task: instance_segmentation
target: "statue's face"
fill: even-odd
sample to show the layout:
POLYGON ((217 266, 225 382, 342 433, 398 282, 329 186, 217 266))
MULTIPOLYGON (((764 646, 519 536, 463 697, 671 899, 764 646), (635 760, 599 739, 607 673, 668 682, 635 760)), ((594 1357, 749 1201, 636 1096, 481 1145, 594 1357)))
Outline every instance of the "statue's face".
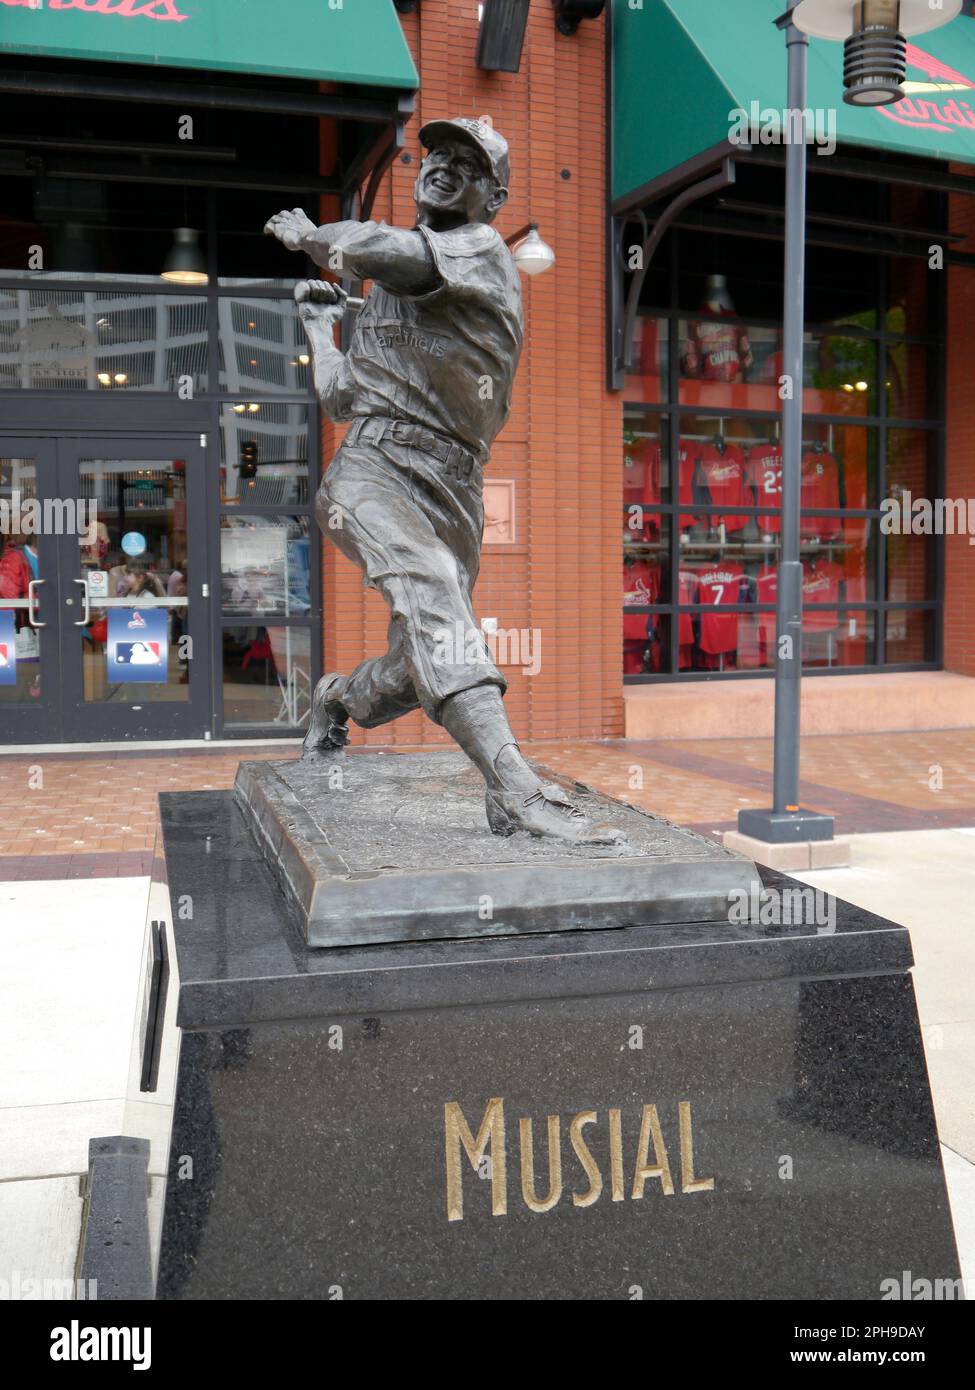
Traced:
POLYGON ((430 149, 422 162, 414 193, 420 213, 432 221, 490 222, 507 197, 507 190, 498 187, 485 160, 475 148, 461 141, 447 141, 430 149))

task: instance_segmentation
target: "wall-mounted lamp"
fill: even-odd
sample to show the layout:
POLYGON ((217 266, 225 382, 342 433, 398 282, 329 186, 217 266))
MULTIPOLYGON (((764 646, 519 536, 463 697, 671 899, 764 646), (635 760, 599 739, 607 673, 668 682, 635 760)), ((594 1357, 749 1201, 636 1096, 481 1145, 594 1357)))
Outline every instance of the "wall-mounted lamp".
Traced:
POLYGON ((418 8, 419 0, 393 0, 396 11, 401 14, 407 14, 412 13, 418 8))
POLYGON ((599 18, 605 6, 605 0, 551 0, 555 13, 555 25, 559 32, 568 36, 575 35, 581 21, 599 18))
POLYGON ((505 240, 520 272, 530 276, 538 275, 551 268, 554 264, 556 259, 554 251, 540 236, 535 223, 530 223, 505 240))
MULTIPOLYGON (((523 273, 532 276, 542 273, 555 264, 556 257, 554 251, 538 234, 537 224, 529 223, 507 237, 505 241, 519 270, 523 273)), ((345 301, 345 309, 352 313, 358 313, 363 308, 366 301, 361 297, 348 296, 345 301)))
POLYGON ((480 10, 480 19, 476 58, 476 64, 481 70, 515 72, 519 69, 529 10, 529 0, 483 0, 480 10))

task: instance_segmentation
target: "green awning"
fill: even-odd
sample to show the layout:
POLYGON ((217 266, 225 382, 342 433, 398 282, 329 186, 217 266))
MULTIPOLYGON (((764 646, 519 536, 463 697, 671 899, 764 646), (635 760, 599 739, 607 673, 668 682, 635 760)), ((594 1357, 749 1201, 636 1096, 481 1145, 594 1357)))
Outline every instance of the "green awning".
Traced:
POLYGON ((309 0, 46 0, 36 9, 36 0, 0 0, 0 52, 78 59, 140 63, 198 69, 254 73, 333 82, 414 89, 420 84, 392 0, 309 0))
MULTIPOLYGON (((644 0, 613 0, 613 201, 627 199, 647 183, 728 140, 732 110, 782 111, 786 101, 786 56, 784 38, 773 22, 785 9, 784 0, 644 0)), ((864 146, 934 159, 975 163, 975 19, 960 15, 945 27, 908 41, 908 96, 892 107, 857 109, 842 102, 843 44, 810 39, 808 71, 808 107, 835 114, 836 139, 843 145, 864 146)))

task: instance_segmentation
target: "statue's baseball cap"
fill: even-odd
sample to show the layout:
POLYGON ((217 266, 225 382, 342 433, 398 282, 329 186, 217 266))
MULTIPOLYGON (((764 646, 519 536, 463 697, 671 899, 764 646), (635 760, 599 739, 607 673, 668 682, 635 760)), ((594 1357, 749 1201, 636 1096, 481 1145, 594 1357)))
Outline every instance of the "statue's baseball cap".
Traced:
POLYGON ((486 159, 494 178, 500 186, 507 187, 510 175, 508 145, 503 136, 491 126, 470 117, 430 121, 418 131, 421 142, 427 150, 443 140, 459 140, 471 145, 480 151, 486 159))

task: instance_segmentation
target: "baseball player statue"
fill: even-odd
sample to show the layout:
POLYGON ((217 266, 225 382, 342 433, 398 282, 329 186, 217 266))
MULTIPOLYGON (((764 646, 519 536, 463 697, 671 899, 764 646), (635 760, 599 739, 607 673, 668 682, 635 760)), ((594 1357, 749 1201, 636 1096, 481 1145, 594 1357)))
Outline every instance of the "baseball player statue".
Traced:
POLYGON ((472 589, 478 573, 483 526, 482 477, 492 441, 506 420, 523 336, 520 282, 512 257, 491 222, 507 199, 508 144, 495 129, 474 119, 434 120, 419 131, 426 151, 413 192, 419 213, 413 230, 349 219, 317 227, 300 208, 271 217, 264 231, 319 263, 374 284, 359 314, 347 354, 335 347, 334 326, 344 314, 345 291, 329 281, 302 281, 294 293, 313 356, 315 386, 325 411, 333 421, 352 421, 341 446, 326 472, 315 503, 319 525, 383 596, 391 613, 386 654, 360 663, 349 675, 325 675, 315 689, 303 758, 326 757, 347 743, 349 718, 364 729, 379 726, 419 707, 449 732, 486 778, 487 822, 498 836, 522 831, 576 843, 608 844, 622 838, 613 826, 592 824, 558 786, 540 780, 519 750, 503 706, 505 679, 492 660, 472 612, 472 589))

